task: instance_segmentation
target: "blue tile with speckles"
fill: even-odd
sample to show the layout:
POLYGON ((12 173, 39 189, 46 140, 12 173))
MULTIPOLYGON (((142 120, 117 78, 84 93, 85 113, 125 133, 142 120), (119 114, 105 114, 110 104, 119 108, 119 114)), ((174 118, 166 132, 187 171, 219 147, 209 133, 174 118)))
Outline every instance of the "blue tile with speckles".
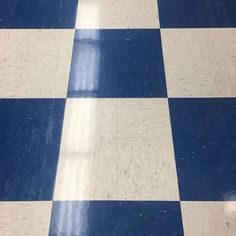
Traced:
POLYGON ((83 236, 96 236, 100 235, 107 236, 167 236, 183 236, 183 232, 181 216, 179 202, 150 202, 138 201, 134 202, 126 201, 92 201, 72 202, 68 201, 66 202, 54 202, 53 206, 50 230, 49 236, 61 235, 66 236, 76 235, 83 236))
POLYGON ((59 28, 74 28, 75 24, 76 16, 77 4, 78 0, 23 0, 0 0, 0 28, 9 28, 13 29, 15 28, 19 29, 32 28, 50 28, 54 29, 59 28))
POLYGON ((236 27, 236 0, 174 0, 158 0, 158 4, 160 20, 160 24, 162 28, 197 28, 220 27, 236 27))
POLYGON ((121 98, 158 97, 166 97, 166 87, 162 51, 160 37, 160 32, 158 29, 130 30, 76 30, 72 60, 68 93, 68 97, 98 97, 121 98))
POLYGON ((180 193, 181 200, 199 201, 230 200, 236 200, 236 98, 213 98, 211 99, 169 99, 172 128, 177 170, 180 193))
POLYGON ((0 200, 8 201, 45 200, 51 200, 54 186, 61 134, 65 103, 64 99, 1 99, 0 102, 0 163, 0 200))

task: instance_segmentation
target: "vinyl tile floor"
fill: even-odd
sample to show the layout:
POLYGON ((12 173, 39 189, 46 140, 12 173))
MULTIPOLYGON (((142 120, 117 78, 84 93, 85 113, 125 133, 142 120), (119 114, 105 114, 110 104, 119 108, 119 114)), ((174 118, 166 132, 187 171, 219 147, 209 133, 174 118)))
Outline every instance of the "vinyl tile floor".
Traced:
POLYGON ((236 236, 236 231, 236 0, 52 0, 0 0, 0 236, 221 236, 236 236))

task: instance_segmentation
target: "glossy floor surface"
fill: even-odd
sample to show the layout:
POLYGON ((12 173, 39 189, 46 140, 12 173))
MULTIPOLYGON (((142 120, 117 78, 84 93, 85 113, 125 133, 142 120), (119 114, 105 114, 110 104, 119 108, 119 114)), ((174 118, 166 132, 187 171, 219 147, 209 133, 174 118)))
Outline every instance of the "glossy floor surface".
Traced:
POLYGON ((196 236, 236 236, 236 1, 230 0, 103 0, 0 0, 0 235, 7 236, 196 236))

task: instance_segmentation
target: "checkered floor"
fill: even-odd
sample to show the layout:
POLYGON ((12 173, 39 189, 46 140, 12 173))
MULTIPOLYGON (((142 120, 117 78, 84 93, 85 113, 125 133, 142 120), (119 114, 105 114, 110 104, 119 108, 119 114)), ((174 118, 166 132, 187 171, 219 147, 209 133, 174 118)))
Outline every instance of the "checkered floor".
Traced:
POLYGON ((0 0, 0 235, 7 236, 213 236, 236 236, 236 0, 157 0, 96 0, 47 0, 0 0))

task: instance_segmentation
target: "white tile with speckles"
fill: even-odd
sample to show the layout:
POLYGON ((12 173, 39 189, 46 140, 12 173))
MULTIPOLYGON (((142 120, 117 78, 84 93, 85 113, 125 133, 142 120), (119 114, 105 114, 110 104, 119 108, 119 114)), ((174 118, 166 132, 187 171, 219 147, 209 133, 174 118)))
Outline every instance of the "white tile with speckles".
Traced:
POLYGON ((167 85, 169 97, 236 97, 236 29, 162 29, 161 33, 167 85))
POLYGON ((167 99, 67 99, 59 164, 57 174, 56 189, 54 197, 55 200, 163 200, 178 200, 179 196, 171 133, 167 99))
POLYGON ((77 19, 76 28, 83 29, 124 29, 129 28, 133 29, 138 28, 159 28, 159 21, 157 4, 157 0, 120 0, 116 1, 110 0, 80 0, 77 13, 77 19))

